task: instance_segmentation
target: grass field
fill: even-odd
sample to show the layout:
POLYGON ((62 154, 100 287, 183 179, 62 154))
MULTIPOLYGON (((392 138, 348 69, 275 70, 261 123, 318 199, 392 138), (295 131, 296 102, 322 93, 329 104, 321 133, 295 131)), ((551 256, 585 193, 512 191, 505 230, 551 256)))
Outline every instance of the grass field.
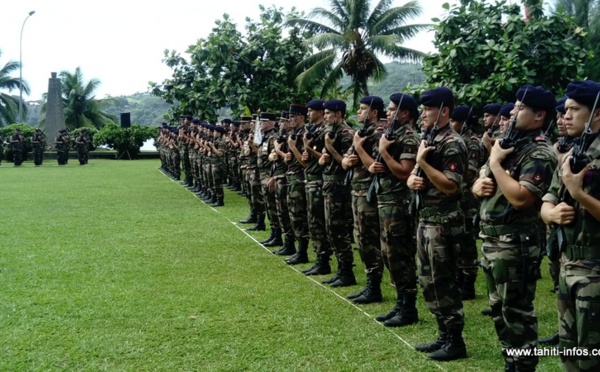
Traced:
MULTIPOLYGON (((356 306, 343 297, 366 284, 357 252, 355 256, 358 286, 336 289, 320 284, 321 277, 310 279, 297 271, 310 265, 290 266, 255 242, 269 235, 265 231, 249 236, 233 223, 249 214, 246 200, 227 190, 224 208, 212 209, 157 170, 158 160, 121 161, 92 159, 89 166, 58 167, 53 163, 35 169, 30 162, 19 168, 3 162, 0 168, 1 203, 0 300, 0 370, 257 370, 492 371, 504 369, 499 346, 491 320, 479 314, 487 305, 484 281, 479 273, 477 300, 465 302, 466 323, 465 338, 470 358, 448 363, 434 363, 411 348, 416 343, 436 339, 436 326, 419 293, 420 324, 399 329, 386 329, 372 318, 389 310, 395 302, 393 287, 384 284, 384 303, 356 306)), ((556 329, 556 300, 544 265, 535 305, 541 335, 548 335, 556 329)), ((557 357, 541 358, 539 371, 560 370, 557 357)))

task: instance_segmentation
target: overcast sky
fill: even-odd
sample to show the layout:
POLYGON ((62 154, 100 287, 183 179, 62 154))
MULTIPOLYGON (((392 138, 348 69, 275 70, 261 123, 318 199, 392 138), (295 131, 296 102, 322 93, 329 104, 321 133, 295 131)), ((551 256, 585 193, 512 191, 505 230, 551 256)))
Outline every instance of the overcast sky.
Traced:
MULTIPOLYGON (((307 11, 317 6, 327 7, 328 2, 324 0, 285 1, 281 0, 242 0, 238 1, 218 0, 174 0, 151 2, 127 0, 84 1, 78 0, 3 0, 0 25, 0 66, 4 66, 8 61, 19 61, 19 43, 21 28, 29 12, 34 10, 35 14, 28 18, 24 26, 22 42, 23 79, 30 84, 31 94, 23 99, 31 100, 40 99, 42 94, 46 92, 51 72, 71 71, 80 66, 86 81, 94 77, 101 81, 96 97, 127 95, 147 91, 149 81, 161 82, 171 76, 171 70, 162 63, 164 49, 174 49, 182 53, 192 44, 210 33, 215 21, 227 12, 238 25, 238 30, 242 31, 246 16, 256 20, 260 13, 258 4, 268 5, 274 4, 288 10, 294 5, 300 10, 307 11)), ((448 2, 455 4, 457 0, 419 0, 424 11, 422 16, 409 23, 430 23, 432 17, 442 17, 445 13, 442 4, 448 2)), ((407 43, 408 47, 427 52, 432 52, 433 32, 421 34, 407 43)), ((395 0, 394 6, 404 4, 405 0, 395 0)), ((18 90, 10 92, 18 96, 18 90)))

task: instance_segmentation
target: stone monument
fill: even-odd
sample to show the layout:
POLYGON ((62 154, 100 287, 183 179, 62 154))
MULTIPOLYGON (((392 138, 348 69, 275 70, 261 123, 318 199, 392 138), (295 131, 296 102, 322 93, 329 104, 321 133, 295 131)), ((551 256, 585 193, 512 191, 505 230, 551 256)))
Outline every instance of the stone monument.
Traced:
POLYGON ((61 81, 57 77, 57 72, 51 72, 51 77, 49 81, 47 99, 47 106, 45 120, 45 131, 47 138, 47 143, 50 148, 54 148, 54 141, 58 134, 60 129, 65 128, 65 121, 63 109, 61 86, 61 81))

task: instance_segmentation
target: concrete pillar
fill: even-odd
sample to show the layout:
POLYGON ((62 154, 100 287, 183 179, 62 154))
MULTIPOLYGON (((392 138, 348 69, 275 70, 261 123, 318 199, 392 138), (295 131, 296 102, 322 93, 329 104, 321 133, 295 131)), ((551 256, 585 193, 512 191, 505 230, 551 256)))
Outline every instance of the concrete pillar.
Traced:
POLYGON ((47 143, 50 148, 54 148, 54 141, 58 134, 60 129, 65 128, 65 122, 62 99, 61 84, 56 72, 51 72, 51 77, 49 80, 47 100, 47 106, 45 120, 45 131, 47 138, 47 143))

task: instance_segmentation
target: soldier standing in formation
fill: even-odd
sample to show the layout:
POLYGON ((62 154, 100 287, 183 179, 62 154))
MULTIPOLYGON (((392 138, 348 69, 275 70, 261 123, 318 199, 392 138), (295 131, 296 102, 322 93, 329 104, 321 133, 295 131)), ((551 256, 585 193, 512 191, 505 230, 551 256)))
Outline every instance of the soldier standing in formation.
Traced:
POLYGON ((34 162, 35 166, 41 166, 43 162, 44 151, 46 146, 46 138, 43 132, 38 128, 36 128, 31 138, 32 150, 34 158, 34 162))
POLYGON ((75 145, 77 150, 79 163, 80 165, 84 165, 88 164, 89 154, 89 140, 88 135, 86 129, 81 129, 78 136, 75 140, 75 145))
POLYGON ((58 135, 55 140, 55 144, 57 160, 59 166, 64 166, 68 164, 68 157, 70 146, 70 140, 67 129, 60 129, 58 135))
POLYGON ((14 166, 18 167, 22 165, 23 159, 24 139, 21 133, 21 128, 16 128, 14 133, 11 136, 9 140, 11 147, 13 158, 14 166))

